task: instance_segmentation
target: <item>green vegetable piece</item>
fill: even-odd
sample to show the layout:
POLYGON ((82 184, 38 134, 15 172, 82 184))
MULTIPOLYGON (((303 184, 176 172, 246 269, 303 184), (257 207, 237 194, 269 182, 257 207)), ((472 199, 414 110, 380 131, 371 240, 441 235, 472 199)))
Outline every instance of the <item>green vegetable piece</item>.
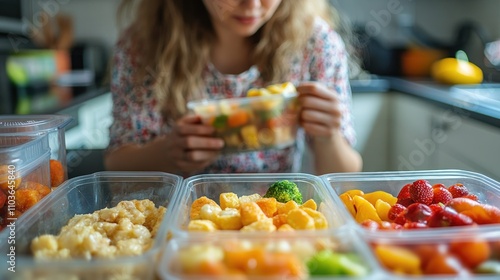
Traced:
POLYGON ((224 128, 226 125, 228 120, 228 116, 226 115, 220 115, 215 118, 213 123, 213 127, 218 128, 224 128))
POLYGON ((474 269, 475 272, 479 274, 500 274, 500 261, 493 260, 489 260, 482 263, 474 269))
POLYGON ((294 182, 287 180, 282 180, 276 182, 271 185, 264 196, 264 197, 269 198, 273 197, 279 202, 285 203, 292 200, 299 204, 302 204, 302 195, 296 184, 294 182))
POLYGON ((329 250, 323 250, 314 255, 307 263, 307 266, 311 275, 338 275, 361 276, 365 276, 368 274, 368 270, 364 265, 360 264, 358 259, 348 254, 335 253, 329 250))
POLYGON ((343 275, 339 265, 339 259, 341 256, 332 252, 328 250, 323 250, 314 255, 307 263, 308 270, 310 275, 343 275))

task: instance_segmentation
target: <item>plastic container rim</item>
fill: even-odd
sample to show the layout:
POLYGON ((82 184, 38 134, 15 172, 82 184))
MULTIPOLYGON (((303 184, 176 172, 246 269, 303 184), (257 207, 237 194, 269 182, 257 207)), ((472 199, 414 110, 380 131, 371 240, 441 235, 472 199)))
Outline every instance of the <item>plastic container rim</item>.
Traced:
MULTIPOLYGON (((66 181, 49 195, 35 207, 31 208, 15 222, 18 224, 22 224, 37 218, 28 214, 32 211, 43 212, 56 200, 60 198, 60 193, 76 188, 87 182, 93 182, 101 178, 128 178, 132 179, 137 178, 137 180, 143 177, 149 177, 168 178, 173 180, 173 195, 167 207, 166 214, 170 212, 176 197, 182 178, 178 175, 162 172, 153 172, 146 171, 142 172, 114 171, 103 171, 72 178, 66 181)), ((29 267, 41 264, 45 266, 54 267, 60 267, 63 263, 65 269, 70 268, 95 267, 96 263, 100 266, 112 266, 125 263, 136 264, 144 261, 148 257, 157 253, 165 242, 162 238, 167 235, 168 227, 166 216, 161 221, 160 227, 155 237, 151 248, 146 251, 142 254, 137 256, 126 256, 109 259, 96 258, 91 260, 74 259, 62 260, 36 260, 31 256, 21 255, 17 256, 21 268, 23 263, 29 267)))

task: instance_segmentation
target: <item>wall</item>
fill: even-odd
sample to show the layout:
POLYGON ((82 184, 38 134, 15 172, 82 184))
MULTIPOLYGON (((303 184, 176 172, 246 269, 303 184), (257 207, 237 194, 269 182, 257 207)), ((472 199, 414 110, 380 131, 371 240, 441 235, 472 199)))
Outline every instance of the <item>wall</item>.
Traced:
MULTIPOLYGON (((392 45, 404 44, 409 41, 399 27, 401 20, 406 19, 420 27, 433 37, 438 38, 442 41, 448 43, 454 41, 456 28, 461 21, 470 20, 478 23, 486 29, 493 39, 500 39, 500 18, 498 14, 500 6, 498 0, 373 0, 330 0, 341 12, 349 17, 352 23, 358 24, 385 42, 392 45)), ((483 57, 483 45, 476 36, 466 48, 470 60, 484 68, 483 57)))

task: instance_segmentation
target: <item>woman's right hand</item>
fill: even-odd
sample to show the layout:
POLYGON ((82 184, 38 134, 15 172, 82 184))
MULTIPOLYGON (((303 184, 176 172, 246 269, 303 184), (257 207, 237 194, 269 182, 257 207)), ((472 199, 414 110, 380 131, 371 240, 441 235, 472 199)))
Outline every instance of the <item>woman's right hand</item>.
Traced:
POLYGON ((202 124, 200 117, 196 115, 187 115, 177 120, 170 133, 166 136, 165 140, 167 144, 165 148, 173 169, 178 170, 178 173, 188 176, 203 169, 215 161, 224 145, 224 141, 213 136, 215 131, 213 127, 202 124))

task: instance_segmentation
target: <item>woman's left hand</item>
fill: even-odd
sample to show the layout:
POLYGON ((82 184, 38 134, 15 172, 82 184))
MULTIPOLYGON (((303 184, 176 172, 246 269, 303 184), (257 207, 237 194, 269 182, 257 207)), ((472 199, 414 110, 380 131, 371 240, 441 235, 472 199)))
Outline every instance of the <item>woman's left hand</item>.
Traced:
POLYGON ((304 82, 297 87, 298 95, 301 106, 299 121, 305 132, 309 135, 315 137, 331 137, 339 132, 342 117, 337 94, 334 90, 327 88, 324 84, 317 82, 304 82))

